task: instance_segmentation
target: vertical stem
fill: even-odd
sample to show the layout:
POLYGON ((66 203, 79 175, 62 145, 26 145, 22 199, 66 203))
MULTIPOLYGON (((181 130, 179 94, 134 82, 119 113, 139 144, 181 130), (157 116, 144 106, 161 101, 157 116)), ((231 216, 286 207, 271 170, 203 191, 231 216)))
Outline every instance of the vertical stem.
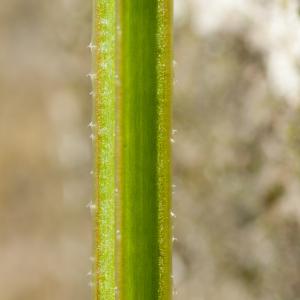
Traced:
POLYGON ((96 76, 93 82, 94 93, 95 179, 95 209, 94 218, 95 222, 94 300, 120 299, 125 300, 171 300, 171 232, 170 217, 171 195, 170 181, 171 167, 170 133, 171 129, 172 53, 172 0, 94 0, 94 25, 93 42, 95 46, 93 61, 96 76))

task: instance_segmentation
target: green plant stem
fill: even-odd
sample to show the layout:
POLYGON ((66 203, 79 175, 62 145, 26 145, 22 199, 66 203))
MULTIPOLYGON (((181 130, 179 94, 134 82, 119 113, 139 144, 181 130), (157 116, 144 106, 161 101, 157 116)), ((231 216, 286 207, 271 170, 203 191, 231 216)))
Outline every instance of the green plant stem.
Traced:
POLYGON ((96 48, 94 52, 94 65, 97 76, 94 82, 95 101, 95 196, 96 200, 95 227, 94 299, 101 300, 119 299, 128 300, 171 300, 171 232, 170 217, 171 195, 170 181, 171 165, 170 135, 171 127, 172 57, 172 13, 171 0, 95 0, 94 31, 94 41, 96 48))

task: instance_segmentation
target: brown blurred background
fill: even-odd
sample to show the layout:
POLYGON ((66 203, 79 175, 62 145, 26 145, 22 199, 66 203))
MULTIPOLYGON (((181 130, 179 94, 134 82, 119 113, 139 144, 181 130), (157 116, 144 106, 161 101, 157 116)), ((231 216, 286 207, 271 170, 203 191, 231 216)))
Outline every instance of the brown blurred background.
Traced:
POLYGON ((86 275, 90 267, 90 219, 89 212, 85 207, 91 197, 91 187, 89 171, 91 167, 91 156, 88 125, 91 113, 91 104, 88 94, 90 87, 86 75, 90 69, 90 58, 87 46, 90 40, 91 14, 90 1, 75 0, 70 1, 2 0, 0 8, 0 69, 0 178, 0 300, 46 300, 89 299, 88 277, 86 275))
MULTIPOLYGON (((174 244, 174 262, 175 300, 300 300, 300 118, 300 27, 299 4, 296 0, 210 0, 175 0, 175 70, 174 127, 177 131, 174 137, 174 211, 177 216, 174 220, 174 233, 178 240, 174 244)), ((86 75, 90 70, 90 54, 87 48, 91 34, 91 1, 73 0, 36 1, 2 0, 0 8, 0 267, 0 300, 81 300, 90 298, 89 279, 86 275, 90 268, 91 225, 89 212, 85 207, 91 197, 91 149, 88 125, 91 116, 90 85, 86 75)))

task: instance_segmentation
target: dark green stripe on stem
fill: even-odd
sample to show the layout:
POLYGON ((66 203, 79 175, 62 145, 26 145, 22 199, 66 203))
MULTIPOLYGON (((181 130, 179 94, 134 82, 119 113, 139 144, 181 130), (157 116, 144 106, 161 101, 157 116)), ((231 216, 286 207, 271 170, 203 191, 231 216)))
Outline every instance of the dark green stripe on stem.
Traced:
MULTIPOLYGON (((121 141, 119 150, 121 165, 120 169, 121 231, 121 252, 120 291, 121 299, 128 300, 169 299, 171 286, 170 281, 171 260, 170 255, 170 185, 170 152, 169 148, 170 130, 170 93, 163 93, 160 89, 171 89, 170 41, 160 44, 160 34, 164 29, 164 24, 158 24, 158 20, 162 21, 160 13, 171 13, 167 10, 159 10, 159 5, 163 1, 135 0, 123 0, 120 7, 121 48, 120 60, 121 66, 120 129, 121 141), (167 81, 165 85, 157 80, 167 81), (166 56, 160 54, 168 52, 166 56)), ((166 24, 166 29, 170 30, 170 23, 166 24)), ((170 40, 170 33, 165 38, 170 40)))

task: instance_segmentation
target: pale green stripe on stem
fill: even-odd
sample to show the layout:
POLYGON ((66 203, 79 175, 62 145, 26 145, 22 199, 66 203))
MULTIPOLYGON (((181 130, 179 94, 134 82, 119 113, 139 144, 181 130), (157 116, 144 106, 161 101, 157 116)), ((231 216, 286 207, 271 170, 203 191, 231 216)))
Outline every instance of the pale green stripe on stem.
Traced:
POLYGON ((172 235, 170 215, 171 211, 171 149, 170 145, 171 135, 171 121, 172 117, 171 108, 173 77, 172 69, 173 65, 172 40, 172 26, 173 8, 171 0, 158 0, 157 7, 157 97, 158 101, 157 108, 158 119, 157 138, 157 164, 158 206, 158 213, 159 259, 159 280, 158 299, 164 300, 172 298, 172 285, 171 274, 172 258, 171 254, 172 250, 172 235))
POLYGON ((115 112, 115 49, 116 39, 115 35, 116 21, 116 10, 115 1, 111 1, 95 0, 94 35, 94 43, 96 47, 94 51, 94 68, 96 76, 94 83, 94 90, 95 126, 94 130, 95 144, 95 186, 96 208, 95 212, 94 265, 93 273, 94 293, 94 299, 99 300, 115 300, 115 209, 115 132, 116 121, 115 112))

